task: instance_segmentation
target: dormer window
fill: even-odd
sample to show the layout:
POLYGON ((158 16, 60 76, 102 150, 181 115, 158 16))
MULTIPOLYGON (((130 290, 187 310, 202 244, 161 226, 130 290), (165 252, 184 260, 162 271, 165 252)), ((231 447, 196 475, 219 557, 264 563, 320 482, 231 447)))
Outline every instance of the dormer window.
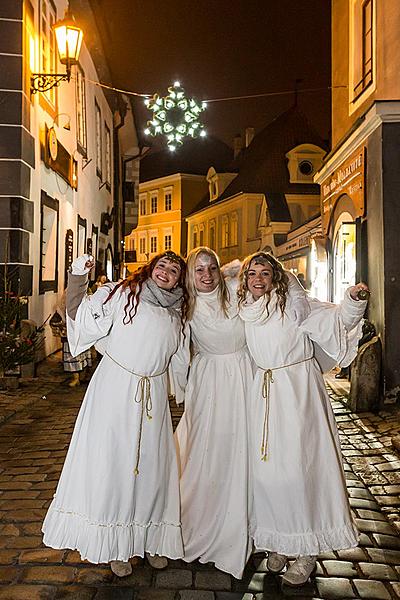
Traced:
POLYGON ((290 183, 313 183, 313 176, 321 166, 325 151, 319 147, 311 144, 301 144, 290 151, 285 155, 288 159, 288 165, 290 183))

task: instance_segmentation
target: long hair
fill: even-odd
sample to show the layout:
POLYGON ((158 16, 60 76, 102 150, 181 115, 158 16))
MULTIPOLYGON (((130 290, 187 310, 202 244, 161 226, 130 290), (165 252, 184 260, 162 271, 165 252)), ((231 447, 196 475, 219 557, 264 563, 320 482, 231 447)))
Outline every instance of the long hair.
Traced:
POLYGON ((123 324, 128 324, 132 322, 136 314, 140 300, 140 296, 144 282, 151 278, 152 273, 158 261, 162 258, 166 258, 170 261, 179 265, 181 270, 177 285, 182 288, 183 294, 180 315, 182 328, 187 318, 188 302, 188 294, 185 286, 186 268, 186 264, 183 258, 171 251, 166 251, 157 255, 144 265, 140 267, 132 274, 116 285, 105 300, 104 305, 108 302, 118 290, 122 291, 129 289, 127 300, 124 310, 123 324))
POLYGON ((188 293, 188 303, 187 318, 189 321, 192 317, 195 309, 198 292, 195 286, 195 267, 197 258, 203 254, 215 259, 218 269, 219 278, 218 287, 218 301, 226 317, 227 315, 229 297, 229 293, 224 279, 220 269, 220 263, 218 255, 211 249, 205 246, 200 246, 190 251, 187 257, 187 262, 186 285, 188 293))
MULTIPOLYGON (((238 300, 239 298, 239 306, 244 302, 248 291, 248 272, 252 263, 264 265, 268 264, 273 269, 272 284, 276 292, 278 300, 278 304, 283 317, 286 305, 288 290, 289 279, 283 268, 282 264, 270 254, 265 252, 257 252, 245 258, 243 262, 239 275, 238 300)), ((270 300, 270 292, 266 293, 267 298, 266 309, 268 315, 269 313, 268 307, 270 300)))

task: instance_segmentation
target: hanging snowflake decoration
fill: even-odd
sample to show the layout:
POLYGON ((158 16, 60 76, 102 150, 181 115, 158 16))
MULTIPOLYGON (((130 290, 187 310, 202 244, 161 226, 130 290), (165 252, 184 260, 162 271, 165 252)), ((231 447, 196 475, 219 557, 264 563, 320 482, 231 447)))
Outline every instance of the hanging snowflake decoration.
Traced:
POLYGON ((185 93, 179 82, 175 82, 174 85, 168 88, 169 94, 165 97, 159 97, 157 93, 150 99, 145 100, 146 107, 153 112, 153 118, 147 122, 148 127, 145 130, 145 134, 154 136, 163 135, 166 137, 168 147, 171 151, 175 150, 177 146, 182 145, 185 137, 190 137, 195 138, 199 136, 204 137, 206 132, 202 124, 199 120, 200 113, 204 111, 206 107, 206 102, 199 103, 193 98, 189 99, 185 97, 185 93))

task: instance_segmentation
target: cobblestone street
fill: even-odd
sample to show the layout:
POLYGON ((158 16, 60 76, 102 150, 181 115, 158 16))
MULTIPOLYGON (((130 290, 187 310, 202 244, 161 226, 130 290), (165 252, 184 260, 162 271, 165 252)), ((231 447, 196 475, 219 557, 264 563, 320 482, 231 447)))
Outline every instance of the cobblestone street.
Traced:
MULTIPOLYGON (((340 431, 348 490, 351 504, 361 535, 360 547, 354 549, 320 555, 316 573, 305 587, 298 589, 281 587, 280 577, 267 574, 265 557, 256 554, 251 558, 243 580, 239 581, 209 565, 187 564, 181 561, 171 561, 165 571, 155 571, 145 561, 136 560, 132 575, 123 579, 114 576, 107 565, 93 565, 81 561, 77 552, 44 548, 41 539, 41 525, 61 471, 76 416, 84 391, 83 387, 68 389, 57 356, 46 361, 39 379, 28 381, 20 390, 0 393, 2 421, 0 427, 0 512, 0 600, 7 600, 235 600, 295 598, 344 600, 348 598, 384 600, 400 598, 400 458, 392 446, 392 437, 400 432, 399 411, 394 409, 378 413, 352 414, 342 402, 342 397, 329 386, 329 390, 340 431)), ((174 423, 179 419, 179 410, 173 409, 174 423)))

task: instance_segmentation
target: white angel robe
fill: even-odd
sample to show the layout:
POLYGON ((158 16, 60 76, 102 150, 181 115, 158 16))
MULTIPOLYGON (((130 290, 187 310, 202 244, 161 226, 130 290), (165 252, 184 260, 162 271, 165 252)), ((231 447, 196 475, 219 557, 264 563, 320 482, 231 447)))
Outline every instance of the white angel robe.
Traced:
POLYGON ((231 303, 226 317, 219 306, 218 289, 209 293, 198 293, 194 315, 189 323, 194 354, 185 395, 185 411, 175 433, 181 464, 181 476, 180 480, 182 529, 185 555, 184 560, 188 562, 198 559, 203 563, 213 562, 218 569, 230 573, 237 578, 241 578, 251 549, 248 533, 249 503, 247 415, 248 394, 253 377, 252 367, 245 340, 243 323, 238 315, 236 296, 236 281, 230 289, 231 303))
POLYGON ((361 332, 361 319, 367 302, 353 301, 348 292, 341 306, 310 300, 311 312, 299 327, 286 312, 283 320, 273 290, 269 306, 269 317, 265 310, 266 297, 242 306, 240 313, 245 322, 246 340, 251 354, 258 367, 256 373, 249 405, 250 453, 254 502, 250 525, 250 531, 256 549, 274 551, 288 556, 317 555, 322 552, 353 547, 358 544, 358 534, 351 516, 346 489, 337 428, 319 365, 314 358, 313 340, 330 357, 342 365, 349 364, 357 353, 357 341, 361 332), (355 327, 353 337, 347 334, 355 327))
POLYGON ((43 524, 44 544, 57 549, 78 549, 82 558, 94 563, 104 563, 113 560, 126 560, 135 555, 142 556, 147 552, 176 559, 183 555, 180 519, 178 468, 167 395, 167 369, 171 358, 179 346, 181 325, 177 312, 141 301, 132 323, 122 324, 128 292, 118 290, 108 303, 103 304, 111 289, 108 285, 98 289, 93 296, 86 296, 78 308, 75 321, 67 320, 71 352, 78 354, 100 340, 104 355, 90 382, 79 413, 58 487, 43 524))

